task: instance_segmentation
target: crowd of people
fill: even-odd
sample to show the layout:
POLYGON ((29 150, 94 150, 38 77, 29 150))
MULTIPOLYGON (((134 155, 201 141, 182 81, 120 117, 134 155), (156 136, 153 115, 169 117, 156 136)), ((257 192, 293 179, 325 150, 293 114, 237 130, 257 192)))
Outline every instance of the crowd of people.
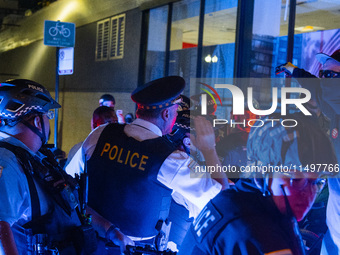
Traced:
POLYGON ((322 65, 320 79, 289 63, 279 66, 277 70, 297 79, 300 85, 311 92, 312 98, 307 104, 312 116, 297 112, 286 115, 254 116, 248 108, 244 115, 234 115, 239 121, 251 119, 255 122, 252 129, 237 126, 228 134, 221 135, 212 124, 217 106, 213 97, 208 103, 208 115, 201 116, 198 110, 202 94, 189 98, 182 94, 186 84, 182 77, 170 76, 151 81, 135 89, 131 94, 131 100, 138 106, 135 115, 130 113, 124 117, 121 110, 115 110, 115 98, 107 93, 99 99, 99 106, 93 113, 91 124, 92 131, 84 141, 74 146, 68 154, 68 159, 64 168, 55 158, 52 152, 45 147, 49 133, 49 119, 53 118, 53 109, 61 107, 41 84, 25 79, 8 80, 0 84, 0 254, 59 254, 63 255, 84 254, 164 254, 197 255, 220 254, 305 254, 309 252, 299 230, 299 224, 310 210, 324 186, 328 184, 329 195, 327 209, 327 231, 322 240, 321 254, 340 254, 340 183, 338 177, 340 150, 338 133, 340 122, 340 94, 336 78, 340 76, 340 49, 331 55, 321 53, 316 56, 322 65), (233 165, 239 174, 243 166, 258 170, 230 177, 228 171, 206 171, 206 169, 221 169, 227 165, 233 165), (330 119, 330 126, 321 125, 320 118, 330 119), (284 125, 280 123, 294 119, 298 125, 284 125), (318 165, 324 166, 321 171, 311 171, 318 165), (267 171, 279 167, 278 171, 267 171))

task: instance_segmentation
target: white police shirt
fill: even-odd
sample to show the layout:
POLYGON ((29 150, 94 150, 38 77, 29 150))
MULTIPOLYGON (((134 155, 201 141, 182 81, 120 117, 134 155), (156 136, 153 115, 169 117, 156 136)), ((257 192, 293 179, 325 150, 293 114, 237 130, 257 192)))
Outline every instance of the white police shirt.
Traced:
MULTIPOLYGON (((189 166, 193 164, 192 159, 184 152, 177 150, 170 154, 163 163, 157 175, 157 180, 169 188, 183 196, 187 203, 191 203, 200 210, 191 210, 190 211, 190 215, 195 217, 199 211, 214 197, 219 193, 222 187, 221 184, 210 178, 209 173, 199 173, 199 178, 195 173, 195 178, 192 178, 193 170, 189 166)), ((93 153, 100 136, 107 124, 100 126, 91 132, 66 168, 67 173, 74 176, 83 172, 84 168, 84 161, 90 159, 93 153)), ((125 126, 124 131, 127 135, 139 141, 156 138, 162 136, 161 130, 154 124, 142 119, 136 119, 130 124, 125 126)))

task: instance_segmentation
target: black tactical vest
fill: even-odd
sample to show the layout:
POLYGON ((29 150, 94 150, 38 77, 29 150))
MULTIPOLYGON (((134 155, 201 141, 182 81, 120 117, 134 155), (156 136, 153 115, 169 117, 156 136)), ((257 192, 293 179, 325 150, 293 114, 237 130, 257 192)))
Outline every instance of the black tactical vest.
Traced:
MULTIPOLYGON (((38 174, 44 166, 40 163, 39 159, 33 157, 29 152, 24 149, 5 142, 0 141, 0 146, 9 150, 14 153, 22 167, 27 179, 31 200, 31 204, 32 220, 22 226, 16 223, 11 227, 19 253, 20 254, 36 254, 36 249, 41 249, 40 254, 58 254, 52 252, 56 247, 60 255, 70 255, 81 254, 83 247, 82 234, 78 232, 81 225, 80 219, 75 208, 66 207, 65 196, 72 200, 72 204, 76 205, 78 201, 78 196, 77 191, 70 188, 61 193, 53 190, 38 174), (40 206, 40 198, 37 192, 37 184, 45 194, 48 201, 49 211, 46 215, 41 215, 40 206), (44 249, 51 249, 50 252, 44 249)), ((66 173, 64 176, 67 177, 66 173)))
POLYGON ((88 162, 89 190, 89 206, 93 208, 105 218, 118 226, 124 234, 137 237, 150 237, 157 234, 155 227, 158 220, 167 218, 171 200, 171 190, 162 184, 157 179, 157 175, 160 168, 164 161, 175 149, 173 145, 164 137, 142 141, 138 141, 131 137, 129 137, 123 132, 125 125, 114 124, 110 124, 103 131, 99 139, 93 154, 88 162))

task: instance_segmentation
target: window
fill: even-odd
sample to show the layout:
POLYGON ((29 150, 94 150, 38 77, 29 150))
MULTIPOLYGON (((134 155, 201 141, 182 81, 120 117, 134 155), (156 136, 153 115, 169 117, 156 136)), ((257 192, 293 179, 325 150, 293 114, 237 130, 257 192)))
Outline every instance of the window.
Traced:
MULTIPOLYGON (((181 76, 185 79, 187 84, 190 84, 190 78, 196 77, 197 61, 197 48, 198 42, 199 22, 200 0, 183 0, 185 1, 175 2, 173 5, 172 22, 171 27, 170 50, 169 71, 169 75, 177 75, 181 76)), ((184 94, 189 94, 189 86, 186 86, 184 94)))
POLYGON ((163 77, 165 73, 165 64, 166 40, 167 32, 168 10, 168 5, 150 10, 149 23, 149 27, 147 47, 146 58, 146 62, 145 81, 150 81, 159 78, 163 77))
POLYGON ((110 29, 109 31, 110 20, 108 19, 104 20, 97 23, 97 38, 96 43, 97 41, 96 48, 96 61, 105 60, 107 60, 108 55, 107 53, 109 42, 109 35, 110 29))
POLYGON ((124 45, 125 25, 125 14, 121 14, 123 15, 116 16, 112 18, 111 19, 111 36, 110 55, 110 59, 124 58, 123 57, 124 45))
POLYGON ((105 60, 109 59, 108 58, 108 54, 109 36, 109 31, 110 20, 108 19, 104 20, 97 23, 97 31, 96 50, 96 61, 105 60))
POLYGON ((237 1, 235 0, 226 1, 216 0, 206 0, 205 3, 204 28, 203 33, 202 64, 201 77, 212 78, 222 78, 233 77, 234 66, 235 44, 236 25, 237 7, 237 1))
POLYGON ((96 61, 102 61, 110 59, 118 59, 123 58, 124 45, 125 27, 125 14, 114 16, 114 17, 97 22, 97 29, 96 52, 96 61))

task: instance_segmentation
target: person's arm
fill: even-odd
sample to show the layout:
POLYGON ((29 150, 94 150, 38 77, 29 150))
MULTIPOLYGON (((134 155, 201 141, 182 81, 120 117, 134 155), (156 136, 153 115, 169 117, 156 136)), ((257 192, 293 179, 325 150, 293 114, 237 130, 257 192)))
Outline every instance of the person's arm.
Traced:
POLYGON ((0 254, 9 255, 19 255, 16 245, 11 228, 10 227, 9 223, 8 223, 4 221, 0 221, 0 254))
POLYGON ((299 68, 291 63, 289 62, 286 63, 276 67, 276 74, 283 72, 287 75, 285 76, 296 78, 317 78, 317 77, 308 72, 303 69, 299 68))
POLYGON ((120 249, 122 253, 126 250, 126 245, 134 245, 134 242, 120 231, 116 226, 96 212, 96 211, 89 207, 87 207, 86 212, 88 214, 92 215, 92 225, 97 232, 98 232, 99 236, 104 237, 109 240, 110 240, 116 245, 120 246, 120 249))
MULTIPOLYGON (((203 117, 199 116, 194 119, 195 130, 196 132, 196 137, 192 135, 190 137, 193 143, 202 153, 205 158, 206 166, 212 166, 217 168, 217 166, 222 167, 221 163, 217 154, 215 146, 216 146, 215 140, 215 136, 213 128, 210 122, 203 117)), ((211 174, 212 178, 218 182, 222 185, 222 190, 229 188, 228 179, 226 174, 222 171, 216 171, 211 174)))
POLYGON ((79 175, 84 172, 84 162, 90 159, 95 149, 97 143, 102 132, 106 126, 107 125, 103 125, 92 131, 89 135, 85 140, 82 145, 79 149, 74 155, 71 161, 66 165, 65 170, 68 174, 74 177, 77 173, 79 175))
MULTIPOLYGON (((161 166, 156 179, 167 187, 180 194, 187 200, 200 210, 202 210, 205 205, 220 192, 222 188, 228 182, 225 173, 218 173, 212 177, 208 171, 201 171, 201 166, 184 152, 177 150, 168 156, 161 166), (214 179, 212 179, 217 177, 218 181, 214 179), (220 185, 221 181, 224 185, 220 185)), ((220 166, 220 162, 217 156, 215 149, 211 152, 211 148, 215 148, 215 141, 213 138, 213 145, 211 139, 214 135, 211 124, 206 123, 202 126, 208 125, 212 128, 208 131, 210 137, 206 137, 210 145, 206 144, 203 148, 206 154, 212 153, 212 155, 207 155, 209 164, 212 164, 220 166)), ((199 140, 204 143, 202 140, 205 132, 200 135, 199 140)))

